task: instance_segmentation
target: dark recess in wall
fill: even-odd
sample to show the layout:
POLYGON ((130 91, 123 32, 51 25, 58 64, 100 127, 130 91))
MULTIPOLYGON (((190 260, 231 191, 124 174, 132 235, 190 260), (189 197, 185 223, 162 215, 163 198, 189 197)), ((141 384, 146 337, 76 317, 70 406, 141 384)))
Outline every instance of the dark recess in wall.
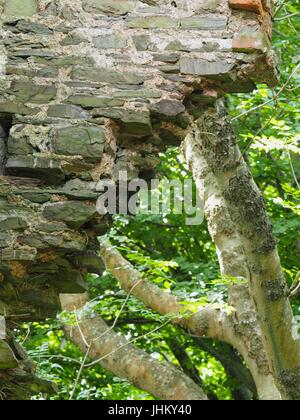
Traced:
POLYGON ((5 175, 4 171, 5 161, 6 163, 7 147, 7 138, 8 140, 10 130, 12 126, 12 116, 9 114, 0 113, 0 175, 5 175))

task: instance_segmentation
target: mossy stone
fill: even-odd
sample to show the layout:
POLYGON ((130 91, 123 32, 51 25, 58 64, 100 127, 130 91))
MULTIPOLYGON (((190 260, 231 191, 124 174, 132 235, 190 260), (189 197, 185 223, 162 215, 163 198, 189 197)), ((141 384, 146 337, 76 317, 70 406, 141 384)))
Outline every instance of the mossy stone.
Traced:
POLYGON ((17 16, 26 17, 31 16, 37 13, 38 11, 38 5, 37 0, 5 0, 4 9, 4 14, 11 16, 17 16))

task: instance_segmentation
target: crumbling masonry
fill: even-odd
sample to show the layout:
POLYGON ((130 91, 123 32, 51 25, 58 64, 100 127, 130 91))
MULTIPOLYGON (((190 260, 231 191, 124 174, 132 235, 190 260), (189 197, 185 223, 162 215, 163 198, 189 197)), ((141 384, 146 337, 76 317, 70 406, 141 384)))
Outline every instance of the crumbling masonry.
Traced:
MULTIPOLYGON (((8 320, 42 320, 56 314, 59 309, 58 294, 84 292, 86 272, 100 273, 102 268, 97 255, 97 236, 105 232, 110 222, 109 218, 99 216, 94 205, 97 199, 96 185, 99 179, 117 179, 119 170, 127 170, 130 178, 150 178, 159 162, 157 153, 169 145, 179 145, 186 135, 193 120, 208 106, 226 93, 251 92, 256 82, 277 83, 276 64, 270 48, 272 9, 271 0, 146 0, 142 1, 112 0, 0 0, 0 313, 8 320)), ((32 369, 22 362, 22 353, 5 333, 3 318, 0 317, 0 384, 8 384, 5 398, 25 397, 33 385, 32 369)))

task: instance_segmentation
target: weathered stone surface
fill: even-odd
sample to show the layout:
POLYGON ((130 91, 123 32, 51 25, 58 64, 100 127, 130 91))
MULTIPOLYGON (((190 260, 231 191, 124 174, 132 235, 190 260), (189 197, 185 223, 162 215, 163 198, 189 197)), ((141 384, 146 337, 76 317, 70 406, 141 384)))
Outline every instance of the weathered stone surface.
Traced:
POLYGON ((15 95, 17 101, 25 103, 25 102, 38 103, 40 104, 49 102, 56 97, 57 90, 55 86, 43 85, 38 85, 29 81, 24 81, 20 80, 12 83, 11 90, 12 94, 15 95))
POLYGON ((50 159, 45 156, 16 156, 8 158, 6 165, 6 169, 7 173, 13 175, 17 175, 25 177, 38 177, 45 181, 49 181, 54 184, 59 184, 63 181, 65 177, 64 173, 62 169, 60 160, 52 158, 50 159))
POLYGON ((138 52, 139 51, 146 51, 150 45, 150 39, 148 35, 142 34, 140 35, 134 35, 132 36, 132 40, 138 52))
POLYGON ((14 114, 16 114, 31 115, 35 113, 35 109, 30 108, 19 102, 15 101, 9 101, 11 100, 7 101, 0 102, 0 112, 14 114))
POLYGON ((179 101, 173 100, 163 100, 154 105, 151 111, 153 111, 157 114, 162 115, 168 117, 174 117, 184 112, 185 112, 185 106, 179 101))
POLYGON ((150 115, 150 111, 143 111, 120 109, 114 108, 108 109, 103 108, 103 109, 94 109, 94 115, 108 117, 106 118, 111 118, 121 123, 122 127, 125 128, 127 134, 136 135, 149 135, 152 131, 152 127, 150 115))
MULTIPOLYGON (((49 35, 53 32, 47 25, 36 22, 30 22, 26 20, 22 19, 16 19, 18 20, 8 22, 3 25, 3 30, 8 30, 14 33, 33 33, 38 34, 49 35)), ((23 5, 26 2, 22 1, 23 5)), ((23 13, 21 16, 24 17, 23 13)))
POLYGON ((262 0, 229 0, 229 5, 233 8, 238 9, 247 10, 262 14, 263 12, 262 0))
POLYGON ((234 68, 234 64, 223 61, 214 61, 212 62, 204 60, 199 59, 195 59, 188 57, 182 57, 180 61, 180 69, 181 73, 186 74, 196 75, 203 76, 216 76, 220 75, 227 74, 234 68))
POLYGON ((175 19, 173 19, 167 16, 149 16, 145 17, 131 17, 126 19, 126 25, 128 28, 141 29, 167 29, 179 27, 179 21, 175 19))
POLYGON ((128 44, 128 40, 127 38, 116 35, 104 35, 94 38, 94 46, 100 49, 120 49, 125 48, 128 44))
POLYGON ((53 136, 52 145, 54 152, 59 155, 79 155, 91 160, 100 161, 101 157, 102 157, 105 145, 105 131, 103 128, 94 126, 70 126, 63 128, 57 129, 53 136))
POLYGON ((72 74, 74 79, 94 81, 96 82, 114 84, 120 84, 137 85, 142 84, 144 80, 143 76, 138 75, 133 73, 117 71, 106 68, 77 67, 76 66, 72 74))
POLYGON ((83 0, 83 7, 85 11, 111 15, 123 15, 128 13, 133 7, 133 2, 125 0, 83 0))
POLYGON ((82 36, 75 34, 69 34, 61 41, 61 45, 64 46, 74 45, 78 45, 85 41, 85 40, 82 36))
POLYGON ((49 106, 48 111, 48 113, 47 113, 49 117, 54 117, 71 119, 75 119, 84 120, 88 119, 89 115, 88 113, 78 106, 66 104, 56 104, 58 105, 53 105, 49 106))
POLYGON ((266 35, 259 29, 244 27, 234 36, 233 41, 233 50, 241 52, 257 52, 255 51, 263 52, 268 50, 269 44, 266 35))
POLYGON ((120 90, 113 92, 112 96, 115 98, 122 98, 126 99, 137 98, 146 98, 150 99, 155 98, 153 99, 159 98, 162 96, 162 92, 160 90, 156 89, 150 89, 144 88, 146 89, 126 90, 120 90))
POLYGON ((9 215, 5 217, 0 216, 0 231, 11 230, 17 230, 24 229, 28 226, 28 222, 26 217, 22 218, 22 216, 19 216, 9 215))
POLYGON ((108 107, 121 106, 124 104, 124 100, 103 96, 97 96, 79 95, 76 95, 69 97, 68 101, 74 104, 80 105, 84 108, 92 109, 93 108, 100 108, 104 107, 104 108, 108 107))
POLYGON ((37 0, 5 0, 4 5, 4 13, 7 15, 20 16, 25 17, 34 15, 38 10, 38 5, 37 0))
POLYGON ((190 17, 192 18, 187 17, 189 18, 184 18, 180 20, 180 25, 183 29, 192 30, 192 29, 209 31, 224 30, 226 29, 226 27, 228 20, 226 17, 216 17, 212 18, 206 17, 190 17))
POLYGON ((45 206, 44 211, 44 216, 51 220, 55 220, 62 221, 72 227, 77 228, 90 221, 97 213, 95 205, 91 205, 80 202, 74 201, 68 201, 66 202, 52 203, 45 206))

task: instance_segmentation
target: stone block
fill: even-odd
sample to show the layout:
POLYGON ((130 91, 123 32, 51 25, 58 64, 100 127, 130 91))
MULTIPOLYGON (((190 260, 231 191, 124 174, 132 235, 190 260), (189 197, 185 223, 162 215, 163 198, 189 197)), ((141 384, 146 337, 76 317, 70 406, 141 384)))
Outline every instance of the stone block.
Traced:
POLYGON ((265 13, 264 12, 264 11, 261 0, 229 0, 229 4, 232 8, 236 9, 240 9, 255 12, 261 14, 265 13))
POLYGON ((127 38, 116 35, 102 35, 95 38, 94 39, 94 44, 96 48, 103 49, 119 49, 126 48, 128 42, 127 38))
POLYGON ((88 12, 103 14, 108 15, 124 15, 131 11, 134 5, 133 1, 121 0, 83 0, 83 9, 88 12))
POLYGON ((215 76, 227 74, 234 68, 234 64, 225 61, 209 61, 201 59, 197 59, 187 56, 181 58, 180 63, 180 69, 181 73, 186 74, 204 76, 215 76))
POLYGON ((179 26, 179 21, 170 17, 166 16, 148 16, 144 17, 130 17, 126 19, 126 25, 128 28, 135 29, 170 29, 175 28, 179 26))
POLYGON ((246 26, 240 30, 240 32, 234 36, 233 41, 233 51, 252 53, 257 51, 262 52, 267 51, 269 45, 268 40, 266 34, 262 32, 259 28, 254 28, 246 26))
POLYGON ((182 18, 180 22, 181 29, 182 28, 188 30, 198 30, 209 31, 224 30, 226 29, 227 21, 228 21, 227 17, 219 17, 215 18, 205 17, 189 17, 185 18, 182 18))
POLYGON ((50 117, 57 118, 77 119, 81 120, 85 120, 89 118, 89 114, 80 107, 74 105, 68 104, 59 104, 55 105, 51 105, 48 109, 47 115, 50 117))
POLYGON ((90 221, 97 213, 96 206, 87 204, 83 202, 75 201, 69 201, 65 202, 62 202, 47 204, 45 206, 43 214, 46 218, 51 220, 62 221, 71 227, 75 228, 79 228, 84 224, 90 221))
POLYGON ((27 177, 34 178, 39 178, 50 184, 58 184, 62 182, 65 178, 64 173, 62 169, 60 160, 49 157, 41 156, 33 156, 29 155, 27 156, 13 156, 9 157, 6 164, 6 168, 7 174, 27 177))
POLYGON ((134 135, 143 136, 150 135, 152 132, 152 127, 150 115, 150 111, 143 111, 115 108, 109 109, 95 109, 94 114, 96 116, 101 116, 105 117, 110 118, 118 122, 125 130, 126 134, 130 134, 134 135))
POLYGON ((138 85, 143 83, 144 77, 133 72, 131 74, 127 71, 118 71, 107 68, 88 67, 82 66, 75 66, 72 72, 72 79, 87 80, 93 82, 105 83, 112 84, 119 84, 138 85))
POLYGON ((164 99, 159 102, 153 106, 152 107, 152 111, 159 115, 163 117, 173 117, 177 116, 182 113, 185 112, 185 107, 180 101, 174 100, 166 100, 164 99))
POLYGON ((12 82, 11 88, 11 92, 16 98, 19 102, 24 103, 28 102, 29 103, 36 103, 41 104, 48 103, 55 98, 57 91, 57 87, 50 85, 38 85, 28 80, 18 80, 12 82))
POLYGON ((124 100, 119 99, 106 96, 102 96, 82 95, 73 95, 67 100, 70 102, 74 104, 82 106, 84 108, 104 108, 108 107, 121 106, 124 104, 124 100))
POLYGON ((53 151, 57 154, 69 156, 68 155, 74 156, 79 155, 92 161, 99 161, 102 157, 105 145, 105 132, 102 127, 90 126, 70 126, 54 130, 55 134, 53 136, 52 143, 53 151))
POLYGON ((4 14, 11 16, 14 16, 29 17, 37 13, 38 11, 38 5, 37 0, 5 0, 4 7, 4 14))

